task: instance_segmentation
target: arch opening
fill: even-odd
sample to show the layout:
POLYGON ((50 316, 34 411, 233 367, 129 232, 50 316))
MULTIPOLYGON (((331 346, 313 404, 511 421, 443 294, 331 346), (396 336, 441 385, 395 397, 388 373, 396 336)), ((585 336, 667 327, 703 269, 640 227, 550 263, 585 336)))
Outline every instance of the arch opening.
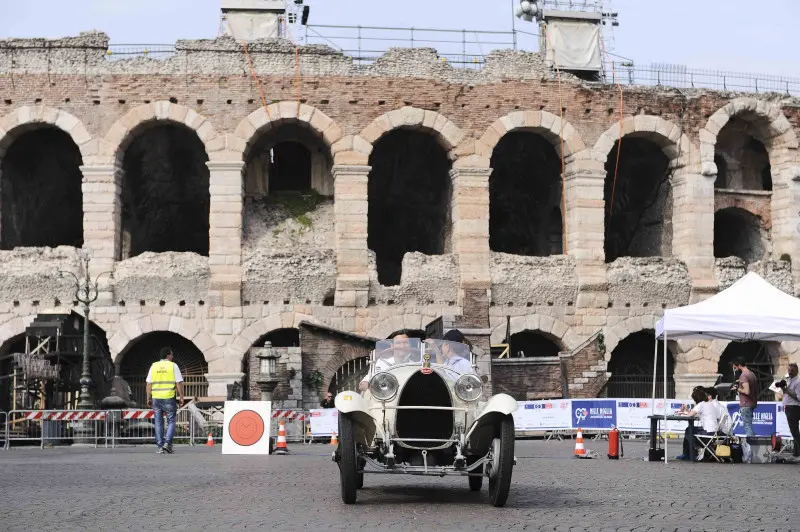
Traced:
POLYGON ((171 347, 174 353, 173 361, 178 365, 184 380, 184 393, 186 397, 202 397, 207 395, 208 384, 205 377, 208 372, 208 365, 202 352, 190 341, 176 333, 165 331, 155 331, 141 337, 127 350, 118 363, 118 375, 126 380, 131 390, 131 399, 141 406, 146 404, 146 385, 145 380, 151 365, 160 359, 159 352, 162 347, 171 347))
POLYGON ((489 178, 490 212, 489 224, 490 246, 492 251, 531 256, 547 256, 563 253, 561 160, 553 145, 541 135, 530 131, 515 131, 505 135, 493 150, 490 164, 493 170, 489 178))
POLYGON ((314 192, 323 196, 333 196, 332 156, 329 149, 317 133, 297 122, 285 122, 257 137, 245 153, 245 195, 251 198, 263 198, 269 195, 292 193, 305 193, 314 192))
POLYGON ((720 189, 772 191, 772 183, 771 167, 769 155, 759 133, 756 122, 752 122, 739 117, 734 117, 720 130, 715 147, 715 162, 718 168, 718 177, 715 183, 715 188, 720 189), (720 167, 722 162, 722 174, 720 167))
POLYGON ((342 365, 333 376, 327 390, 334 398, 340 392, 349 390, 353 391, 358 390, 359 383, 369 370, 369 356, 364 356, 349 361, 342 365))
POLYGON ((450 201, 452 188, 450 174, 451 164, 444 149, 432 134, 421 131, 405 129, 395 129, 377 141, 369 159, 371 169, 368 180, 368 248, 375 252, 378 280, 384 286, 399 285, 401 281, 403 256, 408 252, 418 252, 429 255, 441 255, 449 252, 451 235, 450 201))
POLYGON ((774 373, 777 366, 779 357, 777 345, 770 342, 750 341, 746 342, 730 342, 721 355, 717 370, 721 376, 718 380, 718 384, 725 384, 717 389, 728 391, 719 399, 734 400, 736 396, 729 389, 729 384, 733 384, 736 380, 732 364, 737 357, 744 357, 747 368, 755 373, 758 385, 758 401, 775 401, 775 394, 768 389, 774 379, 774 373))
POLYGON ((525 330, 511 335, 507 341, 509 345, 509 356, 513 358, 520 357, 556 357, 563 348, 560 340, 552 335, 538 331, 525 330))
POLYGON ((193 252, 206 257, 209 253, 210 173, 206 163, 208 159, 203 143, 194 131, 181 123, 152 124, 135 134, 122 157, 122 237, 120 259, 126 259, 148 252, 193 252))
POLYGON ((769 232, 764 226, 763 219, 743 209, 735 207, 730 207, 716 211, 714 218, 714 258, 722 258, 733 256, 739 257, 748 264, 763 259, 767 253, 767 243, 769 239, 769 232))
MULTIPOLYGON (((631 334, 620 342, 612 352, 607 368, 611 375, 606 385, 607 398, 648 398, 652 396, 653 376, 653 354, 655 335, 654 330, 643 330, 631 334)), ((675 397, 674 366, 674 354, 668 341, 667 350, 667 392, 669 397, 675 397)), ((656 390, 663 390, 664 380, 663 358, 664 350, 663 340, 659 340, 657 349, 656 372, 656 390)))
POLYGON ((263 347, 267 341, 271 342, 272 347, 299 347, 300 343, 299 328, 282 328, 271 331, 258 339, 253 345, 253 347, 263 347))
POLYGON ((51 247, 63 246, 83 247, 83 239, 82 160, 80 150, 69 134, 55 127, 43 126, 24 131, 12 141, 0 165, 0 248, 7 251, 16 247, 51 247))
POLYGON ((605 165, 606 175, 604 190, 605 212, 605 259, 608 264, 621 257, 645 257, 670 256, 672 244, 672 193, 670 183, 670 160, 656 143, 644 138, 627 136, 623 138, 621 150, 617 141, 609 154, 605 165), (619 165, 615 186, 614 177, 618 151, 619 155, 619 165))

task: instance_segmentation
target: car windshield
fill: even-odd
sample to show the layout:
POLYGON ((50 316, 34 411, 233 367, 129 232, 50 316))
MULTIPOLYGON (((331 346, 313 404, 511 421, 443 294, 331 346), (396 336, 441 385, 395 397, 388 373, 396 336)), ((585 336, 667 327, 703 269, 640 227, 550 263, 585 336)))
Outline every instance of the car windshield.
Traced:
POLYGON ((435 339, 429 339, 424 341, 414 338, 395 338, 395 339, 377 341, 375 349, 375 363, 380 369, 399 364, 440 365, 458 373, 475 373, 471 363, 471 355, 469 346, 461 343, 435 339))

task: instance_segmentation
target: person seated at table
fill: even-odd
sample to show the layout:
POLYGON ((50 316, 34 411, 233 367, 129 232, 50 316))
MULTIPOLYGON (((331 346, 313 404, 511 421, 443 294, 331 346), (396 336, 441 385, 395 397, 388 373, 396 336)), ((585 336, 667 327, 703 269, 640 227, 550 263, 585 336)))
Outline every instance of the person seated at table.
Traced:
MULTIPOLYGON (((718 430, 726 434, 730 432, 730 426, 722 426, 722 423, 729 414, 727 408, 718 401, 718 390, 714 387, 709 387, 705 389, 708 399, 708 401, 714 409, 717 420, 717 424, 718 430)), ((730 425, 730 419, 728 419, 728 425, 730 425)))
MULTIPOLYGON (((715 434, 718 424, 717 413, 713 405, 708 401, 708 397, 705 389, 701 387, 696 387, 691 395, 695 405, 689 412, 678 414, 687 417, 695 417, 700 419, 700 427, 694 426, 694 434, 715 434)), ((687 426, 683 443, 683 453, 675 458, 681 460, 691 460, 695 458, 689 456, 689 448, 690 440, 693 436, 690 432, 690 428, 687 426)))

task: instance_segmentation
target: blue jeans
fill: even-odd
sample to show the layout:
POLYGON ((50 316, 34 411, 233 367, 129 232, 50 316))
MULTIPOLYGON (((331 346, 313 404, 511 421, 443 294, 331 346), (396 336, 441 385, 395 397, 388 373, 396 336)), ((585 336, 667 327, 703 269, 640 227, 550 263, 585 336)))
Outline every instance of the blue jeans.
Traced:
POLYGON ((746 436, 750 437, 754 437, 756 436, 755 432, 753 428, 753 419, 754 407, 740 407, 739 411, 741 417, 742 423, 746 436))
POLYGON ((177 403, 175 398, 168 399, 152 399, 155 423, 155 438, 158 447, 162 447, 166 444, 172 444, 172 440, 175 432, 177 412, 177 403), (167 420, 167 430, 165 438, 163 435, 163 415, 166 414, 167 420))

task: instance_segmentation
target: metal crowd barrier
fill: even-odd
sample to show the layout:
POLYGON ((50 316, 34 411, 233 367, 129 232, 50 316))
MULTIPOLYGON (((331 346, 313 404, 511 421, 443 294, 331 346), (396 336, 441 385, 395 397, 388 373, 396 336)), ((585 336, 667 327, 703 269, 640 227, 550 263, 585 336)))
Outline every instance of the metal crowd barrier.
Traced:
MULTIPOLYGON (((0 440, 3 449, 9 449, 12 444, 37 444, 40 448, 72 444, 85 444, 115 448, 119 446, 150 444, 155 443, 155 426, 154 411, 150 409, 126 409, 119 410, 64 411, 50 410, 16 410, 6 413, 0 411, 0 440)), ((173 444, 206 445, 210 434, 216 444, 221 444, 223 435, 224 414, 221 409, 202 410, 195 407, 191 409, 188 405, 178 410, 173 444)), ((270 431, 273 442, 277 440, 280 420, 284 421, 287 442, 305 443, 310 436, 310 416, 308 411, 298 410, 273 410, 270 431)))
POLYGON ((2 443, 2 448, 4 449, 6 448, 8 439, 6 434, 7 422, 7 413, 3 411, 0 411, 0 443, 2 443))
POLYGON ((25 410, 12 410, 5 415, 5 436, 4 449, 10 448, 12 442, 37 442, 41 448, 69 444, 77 444, 99 446, 101 442, 106 443, 108 438, 106 419, 108 412, 99 410, 81 411, 66 411, 44 410, 37 411, 25 410))

